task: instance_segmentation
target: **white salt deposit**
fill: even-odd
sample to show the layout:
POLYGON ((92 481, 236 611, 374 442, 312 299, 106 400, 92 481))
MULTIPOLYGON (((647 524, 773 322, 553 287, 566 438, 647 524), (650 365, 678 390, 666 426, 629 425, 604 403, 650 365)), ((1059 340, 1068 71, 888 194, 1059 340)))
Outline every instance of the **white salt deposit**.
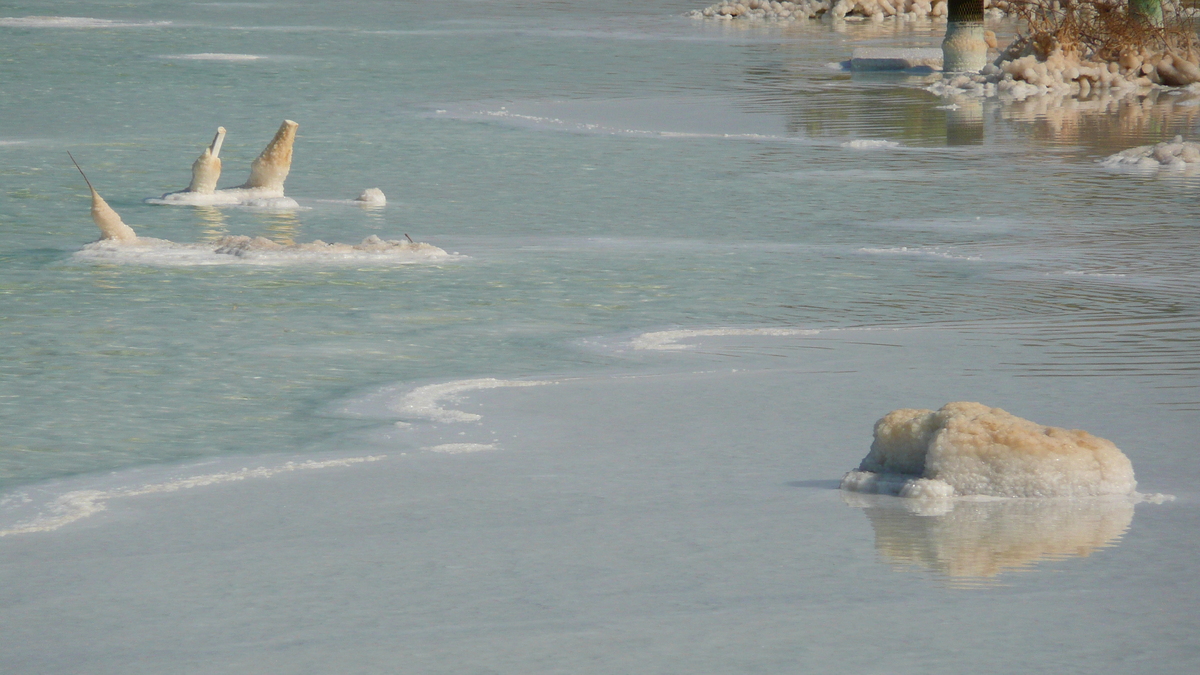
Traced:
POLYGON ((386 197, 382 190, 378 188, 372 188, 362 191, 360 195, 354 200, 365 205, 374 205, 381 206, 387 203, 386 197))
POLYGON ((1141 146, 1119 152, 1100 161, 1101 165, 1107 168, 1118 170, 1132 170, 1146 172, 1156 172, 1160 170, 1190 172, 1200 169, 1200 143, 1185 142, 1181 136, 1176 136, 1173 140, 1152 145, 1141 146))
POLYGON ((210 243, 183 244, 155 238, 138 237, 129 243, 105 239, 89 244, 73 255, 74 259, 83 261, 161 266, 199 266, 243 263, 265 265, 304 264, 353 264, 368 263, 401 264, 444 261, 455 257, 438 247, 425 243, 382 239, 373 234, 358 244, 328 243, 320 240, 296 244, 281 244, 262 237, 227 236, 210 243))
POLYGON ((679 344, 680 340, 702 337, 737 336, 785 336, 816 335, 822 331, 807 329, 768 328, 718 328, 714 329, 656 331, 642 334, 630 341, 630 345, 636 350, 673 351, 694 349, 696 345, 679 344))
POLYGON ((900 143, 892 141, 884 140, 858 139, 842 143, 840 147, 858 150, 870 150, 887 149, 900 147, 900 143))
POLYGON ((984 260, 980 255, 959 255, 938 247, 915 247, 901 246, 884 248, 870 247, 863 247, 856 250, 861 253, 880 254, 908 255, 941 258, 952 260, 975 261, 984 260))
POLYGON ((208 193, 185 191, 164 194, 161 198, 148 198, 143 201, 149 204, 195 206, 238 206, 268 209, 296 209, 301 207, 294 199, 284 196, 282 189, 244 188, 227 188, 208 193))
POLYGON ((462 394, 473 391, 507 387, 525 387, 557 384, 550 380, 534 381, 501 380, 494 378, 479 378, 481 379, 462 380, 419 387, 411 391, 389 406, 392 411, 413 418, 421 418, 444 423, 477 421, 481 419, 481 415, 440 407, 443 401, 458 402, 462 394))
POLYGON ((188 489, 250 479, 268 478, 282 473, 348 466, 385 459, 385 454, 360 457, 319 461, 289 462, 273 467, 244 468, 240 470, 191 476, 158 483, 147 484, 134 488, 119 488, 108 490, 83 490, 66 493, 55 499, 48 507, 50 514, 43 514, 31 520, 0 531, 0 537, 18 534, 52 531, 107 509, 107 502, 113 499, 133 497, 150 494, 175 492, 188 489))
POLYGON ((443 454, 464 454, 495 450, 498 446, 494 444, 462 443, 452 443, 448 444, 441 444, 421 449, 431 452, 443 454))
POLYGON ((193 54, 163 55, 159 58, 178 60, 211 61, 240 62, 245 62, 263 59, 267 57, 261 55, 228 53, 195 53, 193 54))
POLYGON ((902 409, 891 412, 876 423, 872 448, 857 470, 847 473, 841 484, 843 489, 860 492, 892 494, 916 498, 943 498, 957 496, 1026 497, 1070 497, 1132 494, 1136 487, 1132 466, 1127 457, 1111 442, 1083 431, 1044 426, 978 403, 958 402, 948 404, 938 411, 902 409))
POLYGON ((893 17, 903 20, 912 20, 946 16, 946 1, 940 0, 806 0, 778 2, 770 0, 744 0, 743 2, 719 3, 700 10, 689 12, 688 16, 699 19, 791 22, 827 16, 837 19, 852 17, 860 18, 866 17, 878 22, 893 17))
POLYGON ((26 28, 124 28, 147 27, 170 25, 172 21, 123 21, 81 17, 43 16, 29 16, 25 17, 6 17, 0 18, 0 26, 26 28))

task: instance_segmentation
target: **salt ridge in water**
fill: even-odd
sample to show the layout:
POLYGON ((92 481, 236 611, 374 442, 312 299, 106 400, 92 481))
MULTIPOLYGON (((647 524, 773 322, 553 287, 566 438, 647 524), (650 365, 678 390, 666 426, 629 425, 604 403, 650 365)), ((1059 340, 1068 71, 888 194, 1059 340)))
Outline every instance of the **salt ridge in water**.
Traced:
POLYGON ((248 264, 271 265, 314 263, 372 263, 405 264, 443 261, 459 257, 430 244, 419 242, 384 240, 372 234, 358 244, 328 243, 319 240, 297 244, 280 244, 261 237, 227 236, 211 243, 182 244, 160 239, 139 237, 134 242, 120 242, 104 239, 89 244, 73 255, 74 259, 82 261, 149 265, 154 266, 199 266, 243 263, 248 264))
POLYGON ((348 466, 385 459, 385 454, 360 457, 320 461, 290 462, 274 467, 245 468, 235 471, 198 475, 157 483, 146 484, 136 488, 119 488, 108 490, 84 490, 69 492, 58 497, 47 507, 52 515, 40 514, 32 520, 17 524, 0 531, 0 537, 21 534, 52 531, 107 509, 107 502, 113 499, 171 492, 249 479, 268 478, 282 473, 348 466))
POLYGON ((260 60, 267 58, 266 56, 247 54, 223 53, 197 53, 193 54, 164 55, 160 57, 164 59, 206 61, 222 61, 239 62, 260 60))
POLYGON ((0 18, 0 26, 28 28, 129 28, 162 26, 171 25, 172 21, 124 21, 101 19, 86 17, 36 16, 26 17, 8 17, 0 18))

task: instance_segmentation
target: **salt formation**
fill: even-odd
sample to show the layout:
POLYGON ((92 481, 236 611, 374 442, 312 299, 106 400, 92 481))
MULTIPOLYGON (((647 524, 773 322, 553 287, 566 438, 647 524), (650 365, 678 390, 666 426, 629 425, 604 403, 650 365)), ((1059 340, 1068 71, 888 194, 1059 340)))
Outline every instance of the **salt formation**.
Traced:
POLYGON ((214 189, 221 167, 218 155, 224 139, 224 128, 220 127, 212 145, 193 163, 193 181, 187 190, 165 194, 159 199, 147 199, 146 203, 192 205, 237 205, 276 208, 297 208, 299 204, 284 195, 284 183, 290 171, 294 144, 298 123, 291 120, 284 120, 273 138, 252 163, 250 176, 244 184, 236 188, 214 189))
POLYGON ((1132 148, 1110 156, 1100 162, 1104 167, 1116 169, 1131 169, 1155 171, 1162 169, 1178 171, 1191 171, 1200 168, 1200 143, 1185 142, 1181 136, 1176 136, 1172 141, 1132 148))
POLYGON ((332 254, 372 253, 383 254, 400 252, 413 253, 437 253, 446 254, 443 250, 430 244, 397 240, 385 240, 375 235, 370 235, 358 244, 329 243, 319 240, 308 243, 281 244, 262 237, 234 236, 227 236, 210 245, 215 253, 245 257, 262 253, 293 254, 314 253, 327 255, 332 254))
POLYGON ((134 242, 137 238, 135 232, 130 228, 96 191, 78 164, 68 152, 70 158, 83 177, 91 193, 91 215, 94 222, 101 231, 101 240, 120 242, 134 242))
POLYGON ((690 17, 723 20, 741 19, 790 22, 827 16, 839 19, 847 17, 868 17, 880 22, 886 17, 898 17, 904 19, 921 19, 931 17, 945 17, 947 9, 946 0, 805 0, 781 2, 764 0, 746 0, 742 2, 721 3, 688 13, 690 17))
POLYGON ((986 96, 1010 94, 1019 100, 1034 94, 1063 93, 1087 96, 1095 89, 1142 89, 1154 86, 1183 87, 1200 82, 1200 42, 1188 21, 1197 11, 1169 2, 1165 4, 1170 20, 1156 25, 1105 0, 1081 0, 1068 4, 1036 2, 1019 6, 1022 22, 1027 25, 1023 35, 1008 46, 993 63, 980 70, 980 74, 949 76, 928 89, 940 95, 968 92, 986 96))
MULTIPOLYGON (((195 262, 198 255, 230 256, 234 258, 309 259, 327 260, 341 258, 356 260, 400 257, 405 260, 446 258, 448 254, 443 249, 426 243, 411 241, 385 240, 372 234, 358 244, 329 243, 319 240, 307 243, 280 244, 262 237, 226 236, 207 244, 182 244, 160 239, 139 237, 99 195, 84 175, 92 196, 91 212, 93 220, 102 233, 100 239, 86 246, 79 252, 84 258, 101 259, 147 259, 162 263, 184 259, 195 262)), ((219 148, 220 133, 214 143, 219 148)))
MULTIPOLYGON (((944 19, 948 15, 946 0, 802 0, 795 2, 778 2, 771 0, 743 0, 739 2, 720 2, 700 10, 691 11, 686 14, 696 19, 790 22, 827 16, 836 19, 869 19, 878 23, 889 17, 899 20, 944 19)), ((1027 3, 1020 0, 983 0, 984 15, 992 20, 1015 14, 1027 3)), ((1190 14, 1180 3, 1166 0, 1161 4, 1164 8, 1179 14, 1190 14)), ((1058 6, 1057 0, 1049 0, 1044 4, 1058 6)))
POLYGON ((386 195, 378 188, 371 188, 364 191, 354 200, 365 205, 381 206, 386 204, 386 195))
POLYGON ((884 493, 917 498, 942 498, 973 495, 1000 497, 1070 497, 1133 494, 1136 483, 1130 461, 1113 443, 1082 431, 1043 426, 980 403, 954 402, 937 411, 908 409, 895 410, 876 422, 872 447, 857 469, 846 474, 841 485, 844 490, 884 493))
POLYGON ((210 146, 206 148, 193 164, 192 169, 192 181, 186 191, 200 194, 213 194, 221 171, 221 162, 219 158, 219 154, 226 132, 225 127, 218 127, 217 132, 210 146))

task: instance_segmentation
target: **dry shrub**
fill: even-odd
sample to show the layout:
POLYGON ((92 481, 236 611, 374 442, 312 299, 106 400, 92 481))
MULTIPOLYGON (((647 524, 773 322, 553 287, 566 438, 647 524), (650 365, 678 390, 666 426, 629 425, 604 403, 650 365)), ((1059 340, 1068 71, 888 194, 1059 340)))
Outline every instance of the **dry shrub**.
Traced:
POLYGON ((1015 0, 1011 6, 1028 29, 1013 46, 1021 43, 1020 51, 1036 54, 1040 60, 1059 49, 1065 54, 1091 61, 1118 63, 1128 54, 1172 54, 1192 62, 1197 62, 1198 43, 1196 34, 1188 19, 1180 16, 1177 7, 1163 6, 1164 26, 1157 26, 1130 15, 1127 0, 1015 0))

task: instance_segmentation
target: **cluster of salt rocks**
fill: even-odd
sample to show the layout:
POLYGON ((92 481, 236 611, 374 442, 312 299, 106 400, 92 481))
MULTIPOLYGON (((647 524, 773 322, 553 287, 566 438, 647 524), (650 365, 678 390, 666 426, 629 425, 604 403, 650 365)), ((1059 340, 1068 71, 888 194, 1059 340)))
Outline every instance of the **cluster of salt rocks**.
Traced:
MULTIPOLYGON (((721 20, 741 19, 746 20, 791 21, 815 18, 826 15, 836 19, 853 18, 868 18, 878 21, 891 17, 910 20, 923 19, 945 19, 947 12, 947 0, 804 0, 779 2, 771 0, 742 0, 735 2, 722 2, 687 14, 695 18, 707 18, 721 20)), ((985 15, 989 18, 1001 18, 1012 13, 1014 3, 1009 0, 984 0, 985 15)))
POLYGON ((1200 143, 1185 142, 1181 136, 1177 136, 1171 141, 1132 148, 1110 156, 1100 162, 1103 166, 1116 169, 1131 168, 1146 170, 1154 170, 1165 169, 1183 171, 1200 167, 1200 143))
POLYGON ((825 15, 840 19, 848 16, 870 17, 876 20, 896 16, 913 19, 931 17, 944 17, 946 13, 946 0, 803 0, 779 2, 772 0, 742 0, 738 2, 725 2, 688 13, 691 17, 724 20, 742 19, 746 20, 791 21, 816 18, 825 15))
POLYGON ((1031 40, 1018 40, 1008 47, 994 63, 987 66, 978 74, 949 74, 926 89, 941 96, 968 94, 1009 97, 1020 100, 1029 96, 1051 93, 1087 95, 1094 89, 1121 89, 1150 87, 1156 85, 1179 87, 1200 83, 1200 54, 1193 51, 1184 53, 1171 50, 1162 52, 1128 49, 1115 62, 1093 61, 1057 48, 1043 56, 1039 55, 1031 40))

